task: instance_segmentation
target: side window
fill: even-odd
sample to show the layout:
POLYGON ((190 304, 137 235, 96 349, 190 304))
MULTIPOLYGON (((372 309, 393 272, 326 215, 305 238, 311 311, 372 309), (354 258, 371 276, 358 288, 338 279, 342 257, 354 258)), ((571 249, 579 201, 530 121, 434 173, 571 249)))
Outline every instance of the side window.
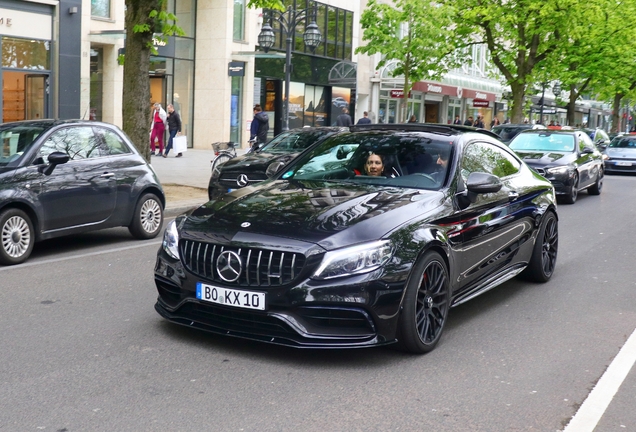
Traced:
POLYGON ((106 152, 110 155, 130 154, 131 152, 127 145, 118 134, 110 130, 103 128, 96 128, 97 133, 103 136, 106 147, 106 152))
POLYGON ((583 133, 578 133, 579 141, 579 148, 582 152, 585 148, 594 149, 594 144, 587 134, 583 133))
POLYGON ((461 175, 465 181, 472 172, 480 172, 491 173, 499 177, 504 177, 518 173, 521 166, 520 162, 512 155, 504 150, 496 146, 489 143, 472 143, 467 146, 464 152, 461 164, 461 175))
POLYGON ((92 128, 88 126, 78 126, 74 127, 68 127, 57 131, 47 138, 40 148, 39 155, 43 157, 45 161, 51 152, 62 152, 68 154, 71 160, 76 160, 99 157, 103 155, 100 147, 101 141, 93 132, 92 128))

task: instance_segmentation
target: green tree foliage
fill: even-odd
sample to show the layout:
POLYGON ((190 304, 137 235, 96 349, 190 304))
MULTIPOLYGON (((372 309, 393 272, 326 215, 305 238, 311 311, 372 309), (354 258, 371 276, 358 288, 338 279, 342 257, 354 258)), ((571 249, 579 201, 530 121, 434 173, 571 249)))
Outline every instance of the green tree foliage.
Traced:
POLYGON ((259 8, 274 9, 283 11, 285 8, 282 0, 251 0, 247 3, 249 8, 259 8))
POLYGON ((153 43, 153 38, 165 41, 168 36, 185 34, 176 24, 177 19, 174 14, 165 12, 166 0, 126 0, 125 26, 126 30, 126 52, 124 62, 123 93, 123 128, 139 151, 149 161, 149 130, 151 119, 149 67, 150 69, 150 55, 156 52, 153 43))
POLYGON ((538 81, 537 66, 557 54, 573 27, 582 22, 581 11, 587 7, 589 1, 575 0, 497 0, 486 2, 479 0, 442 0, 442 3, 451 3, 455 5, 457 12, 454 20, 457 26, 455 35, 463 39, 466 46, 485 43, 490 53, 492 61, 512 90, 512 101, 511 118, 513 122, 522 122, 524 98, 529 87, 538 81))
MULTIPOLYGON (((396 0, 393 5, 380 3, 376 0, 370 0, 360 19, 365 45, 357 48, 355 53, 373 54, 380 53, 384 56, 377 66, 381 67, 394 59, 398 64, 392 76, 404 76, 404 96, 408 95, 412 87, 412 83, 425 79, 440 79, 452 65, 452 55, 455 51, 452 41, 448 36, 451 31, 452 7, 440 5, 436 3, 417 0, 396 0)), ((402 104, 403 109, 397 121, 405 121, 406 104, 402 104)))

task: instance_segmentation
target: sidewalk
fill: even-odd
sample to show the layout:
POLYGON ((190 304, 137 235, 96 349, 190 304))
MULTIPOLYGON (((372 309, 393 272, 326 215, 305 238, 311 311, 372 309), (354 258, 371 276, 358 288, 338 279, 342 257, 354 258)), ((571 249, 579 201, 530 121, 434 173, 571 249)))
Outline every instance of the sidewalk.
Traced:
MULTIPOLYGON (((166 216, 175 216, 191 208, 202 204, 208 201, 207 189, 211 172, 211 161, 215 158, 214 151, 210 148, 209 150, 199 149, 189 149, 178 159, 172 150, 167 158, 159 156, 151 156, 151 165, 157 174, 166 194, 166 205, 165 212, 166 216)), ((244 154, 245 149, 237 149, 238 155, 244 154)))

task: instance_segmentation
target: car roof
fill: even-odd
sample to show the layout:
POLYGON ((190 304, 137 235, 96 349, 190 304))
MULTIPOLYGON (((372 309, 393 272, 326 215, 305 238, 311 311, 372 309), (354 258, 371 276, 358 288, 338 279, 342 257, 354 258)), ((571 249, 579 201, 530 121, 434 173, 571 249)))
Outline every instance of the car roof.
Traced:
POLYGON ((392 131, 415 132, 427 132, 448 135, 461 135, 467 133, 480 133, 499 140, 499 136, 493 132, 484 129, 460 125, 448 125, 432 123, 384 123, 380 124, 372 124, 354 125, 350 126, 351 132, 368 131, 368 130, 379 131, 392 131))
POLYGON ((83 124, 98 125, 115 126, 115 125, 108 123, 91 120, 79 119, 32 119, 28 120, 24 120, 12 122, 4 123, 3 122, 2 127, 10 125, 37 125, 48 128, 50 127, 67 124, 83 124))

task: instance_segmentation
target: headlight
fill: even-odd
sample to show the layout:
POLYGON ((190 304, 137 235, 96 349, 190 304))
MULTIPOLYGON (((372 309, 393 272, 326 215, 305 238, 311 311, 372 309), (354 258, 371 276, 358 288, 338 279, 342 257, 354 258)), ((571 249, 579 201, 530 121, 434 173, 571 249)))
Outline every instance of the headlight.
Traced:
POLYGON ((553 175, 564 175, 568 174, 569 168, 566 166, 562 166, 560 167, 546 168, 546 172, 553 175))
POLYGON ((328 252, 325 255, 322 263, 311 278, 322 280, 351 275, 364 273, 372 271, 387 263, 393 254, 394 250, 393 246, 390 241, 377 241, 375 242, 361 245, 328 252))
POLYGON ((175 259, 179 259, 179 255, 178 246, 179 238, 176 221, 172 220, 168 225, 164 233, 163 239, 162 246, 165 252, 170 256, 175 259))

